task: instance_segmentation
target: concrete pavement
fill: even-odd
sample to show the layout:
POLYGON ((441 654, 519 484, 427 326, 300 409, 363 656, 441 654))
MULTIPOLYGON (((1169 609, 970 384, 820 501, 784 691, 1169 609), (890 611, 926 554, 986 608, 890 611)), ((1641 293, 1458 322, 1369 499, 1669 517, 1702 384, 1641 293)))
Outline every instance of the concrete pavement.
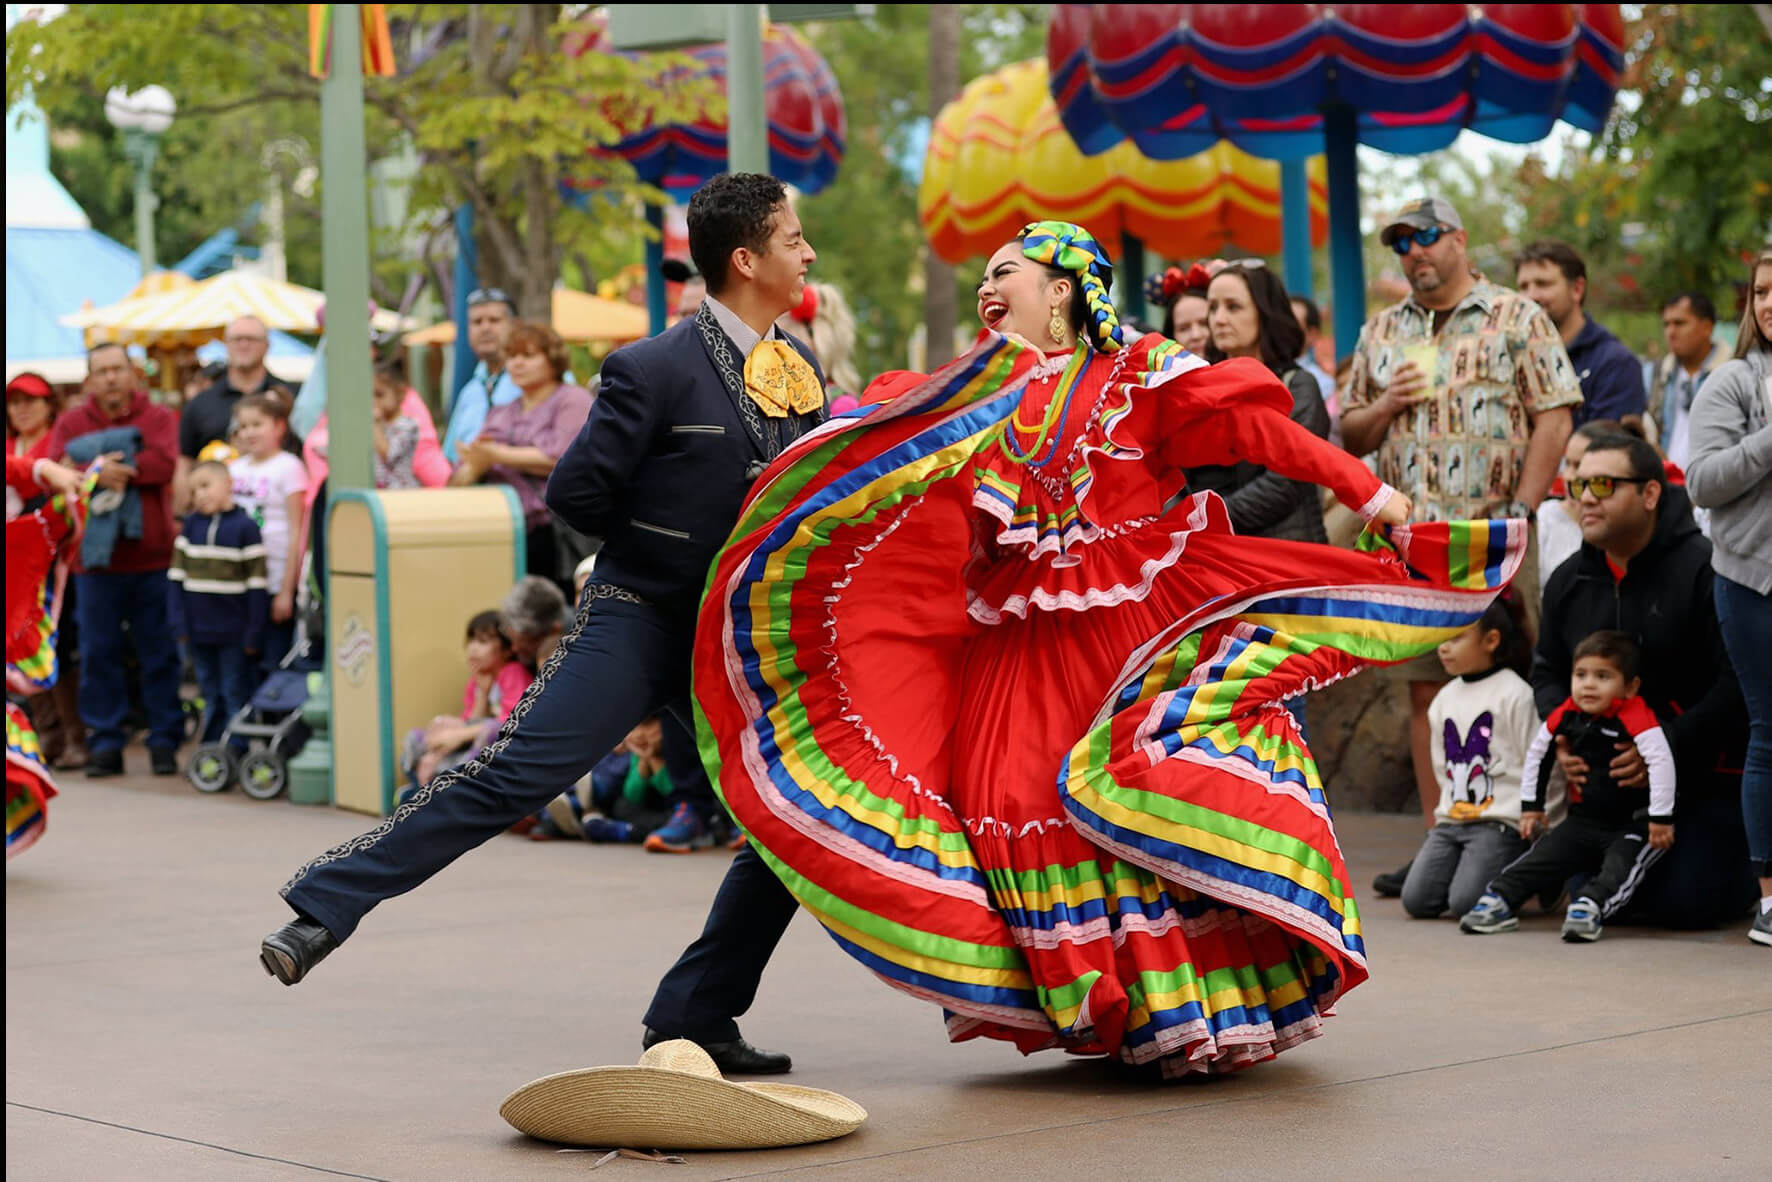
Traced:
MULTIPOLYGON (((275 890, 296 865, 371 824, 356 814, 196 793, 179 780, 88 780, 66 777, 40 845, 6 867, 7 1177, 22 1179, 549 1179, 581 1176, 601 1155, 564 1152, 514 1133, 497 1114, 506 1093, 555 1070, 636 1060, 642 1011, 657 978, 698 930, 728 855, 661 857, 638 850, 496 838, 411 895, 386 904, 302 986, 284 989, 256 964, 258 939, 288 917, 275 890)), ((1550 916, 1511 936, 1464 937, 1449 923, 1413 922, 1365 890, 1373 873, 1401 863, 1419 839, 1418 823, 1401 816, 1342 816, 1339 829, 1361 893, 1374 978, 1345 998, 1325 1037, 1230 1079, 1150 1088, 1115 1081, 1096 1064, 1050 1053, 1025 1059, 1001 1043, 947 1044, 937 1010, 881 985, 803 916, 790 929, 743 1030, 754 1043, 795 1054, 794 1082, 844 1092, 871 1112, 860 1132, 835 1142, 767 1153, 691 1153, 683 1167, 617 1159, 599 1178, 950 1178, 1201 1177, 1766 1178, 1772 1159, 1772 952, 1747 943, 1743 930, 1679 934, 1613 929, 1595 946, 1563 946, 1550 916)))

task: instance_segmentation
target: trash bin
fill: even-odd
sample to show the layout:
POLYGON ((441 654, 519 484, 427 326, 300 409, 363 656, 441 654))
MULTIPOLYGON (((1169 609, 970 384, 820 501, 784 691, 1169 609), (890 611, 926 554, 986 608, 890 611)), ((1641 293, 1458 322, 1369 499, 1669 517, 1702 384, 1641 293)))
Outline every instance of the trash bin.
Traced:
POLYGON ((462 688, 468 675, 463 656, 465 625, 474 613, 495 608, 527 568, 523 511, 515 490, 500 484, 465 488, 374 491, 342 489, 329 500, 327 544, 330 568, 326 634, 331 688, 332 796, 335 806, 380 816, 392 812, 400 776, 397 758, 401 736, 440 714, 460 714, 462 688))

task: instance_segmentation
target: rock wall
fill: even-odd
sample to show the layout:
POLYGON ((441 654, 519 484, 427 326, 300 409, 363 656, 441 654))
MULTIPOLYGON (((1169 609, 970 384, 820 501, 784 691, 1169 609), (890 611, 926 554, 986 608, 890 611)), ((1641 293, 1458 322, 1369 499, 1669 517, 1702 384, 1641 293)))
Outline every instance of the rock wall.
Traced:
POLYGON ((1407 683, 1366 672, 1309 695, 1306 700, 1309 746, 1335 810, 1414 812, 1419 808, 1408 742, 1409 699, 1407 683))

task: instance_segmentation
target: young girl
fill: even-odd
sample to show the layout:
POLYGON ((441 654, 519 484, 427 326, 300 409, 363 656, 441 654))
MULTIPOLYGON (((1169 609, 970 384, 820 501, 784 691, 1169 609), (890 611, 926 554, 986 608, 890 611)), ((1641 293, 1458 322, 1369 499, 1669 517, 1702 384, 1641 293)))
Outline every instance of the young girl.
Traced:
POLYGON ((235 437, 242 454, 230 464, 235 502, 259 525, 266 552, 271 609, 260 669, 266 674, 276 669, 293 643, 295 598, 300 569, 301 529, 304 495, 309 481, 302 460, 283 449, 288 429, 288 404, 281 396, 267 393, 242 397, 235 413, 235 437))
POLYGON ((407 735, 402 766, 412 777, 412 790, 427 784, 438 773, 463 763, 477 751, 486 736, 504 722, 534 677, 514 658, 512 646, 496 611, 484 611, 475 615, 467 625, 465 654, 470 676, 463 689, 463 708, 459 716, 438 715, 425 728, 415 728, 407 735))
POLYGON ((1531 660, 1521 605, 1510 590, 1491 604, 1479 621, 1439 646, 1441 665, 1453 678, 1435 697, 1429 709, 1434 772, 1441 791, 1435 823, 1414 860, 1402 889, 1402 905, 1416 919, 1464 914, 1477 903, 1491 879, 1527 848, 1520 834, 1522 767, 1538 723, 1533 693, 1521 674, 1531 660))
POLYGON ((374 476, 377 489, 408 489, 422 487, 413 467, 419 440, 419 425, 401 412, 406 388, 400 372, 384 367, 375 373, 373 395, 373 428, 375 449, 374 476))

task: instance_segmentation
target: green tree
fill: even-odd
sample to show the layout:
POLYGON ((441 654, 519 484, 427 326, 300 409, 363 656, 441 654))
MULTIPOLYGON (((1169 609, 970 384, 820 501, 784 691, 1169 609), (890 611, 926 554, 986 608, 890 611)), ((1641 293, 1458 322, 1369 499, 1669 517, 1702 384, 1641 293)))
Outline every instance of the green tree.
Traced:
MULTIPOLYGON (((663 193, 639 183, 626 161, 590 150, 617 140, 620 124, 692 120, 713 98, 705 84, 665 82, 665 74, 682 60, 670 54, 631 60, 607 54, 560 52, 561 42, 577 28, 558 5, 390 5, 400 69, 398 77, 366 79, 370 156, 397 156, 406 140, 422 155, 409 205, 412 222, 431 223, 463 201, 473 204, 482 236, 481 277, 513 290, 525 314, 547 318, 552 286, 567 252, 602 248, 612 235, 643 235, 642 203, 662 201, 663 193), (568 174, 598 186, 599 198, 575 209, 557 198, 559 182, 568 174)), ((306 71, 306 14, 301 5, 75 5, 51 22, 19 24, 6 39, 8 103, 30 84, 51 120, 97 101, 112 86, 166 85, 179 99, 181 112, 166 150, 162 179, 203 174, 212 158, 233 157, 222 169, 238 189, 241 164, 250 172, 263 135, 279 123, 264 112, 278 103, 301 109, 280 119, 318 123, 318 85, 306 71), (219 121, 236 114, 262 120, 219 121)), ((190 206, 213 219, 215 204, 199 195, 190 206)), ((247 185, 242 202, 259 199, 263 181, 247 185)), ((163 188, 166 218, 181 190, 163 188)), ((317 234, 317 217, 288 218, 297 223, 317 234)), ((93 183, 103 213, 105 185, 93 183)))
POLYGON ((1772 35, 1750 5, 1644 5, 1630 24, 1627 64, 1619 100, 1605 130, 1588 153, 1569 153, 1555 172, 1529 159, 1519 183, 1534 231, 1571 241, 1621 294, 1649 311, 1667 293, 1691 288, 1715 293, 1720 311, 1734 307, 1725 297, 1746 278, 1745 258, 1772 236, 1772 174, 1764 145, 1772 142, 1772 35))

